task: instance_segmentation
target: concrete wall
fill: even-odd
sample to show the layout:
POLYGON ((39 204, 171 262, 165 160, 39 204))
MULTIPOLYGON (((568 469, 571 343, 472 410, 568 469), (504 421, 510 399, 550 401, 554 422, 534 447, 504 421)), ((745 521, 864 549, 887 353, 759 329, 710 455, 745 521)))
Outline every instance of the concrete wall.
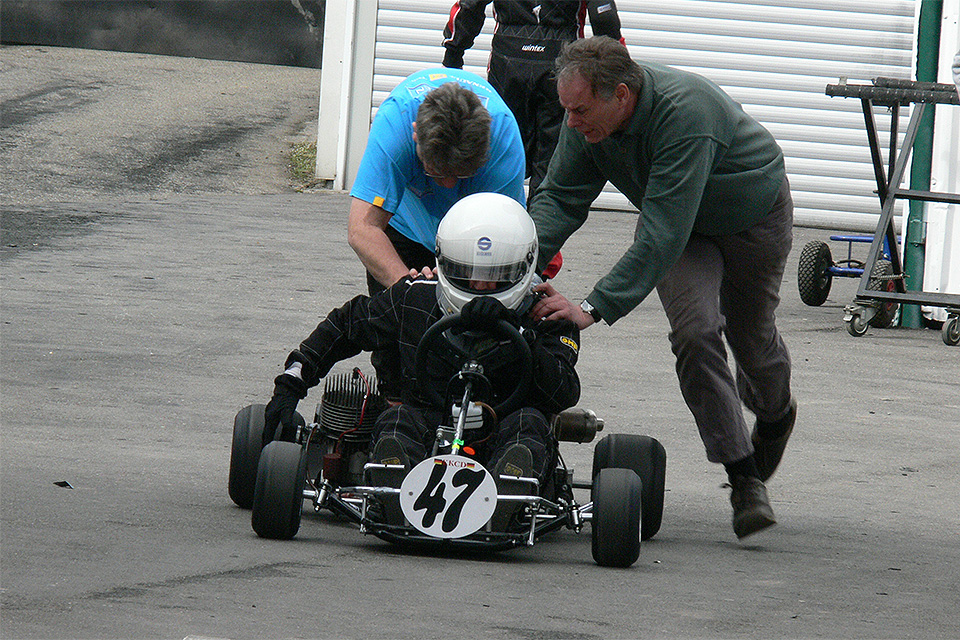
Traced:
POLYGON ((320 64, 325 0, 0 0, 0 40, 4 44, 33 44, 132 52, 318 68, 320 64))

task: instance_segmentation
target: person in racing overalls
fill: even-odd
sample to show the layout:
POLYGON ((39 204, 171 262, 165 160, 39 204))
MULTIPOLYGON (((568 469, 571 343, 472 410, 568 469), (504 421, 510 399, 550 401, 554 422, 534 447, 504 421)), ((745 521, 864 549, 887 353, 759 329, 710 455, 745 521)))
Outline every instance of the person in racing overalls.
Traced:
MULTIPOLYGON (((556 441, 547 417, 577 404, 581 388, 575 368, 579 347, 579 330, 571 320, 534 321, 528 314, 539 285, 533 286, 538 254, 536 230, 524 207, 511 198, 494 192, 469 195, 452 206, 440 224, 436 238, 437 278, 408 277, 372 297, 360 295, 330 313, 285 361, 285 371, 275 379, 275 391, 265 410, 264 445, 272 439, 295 440, 294 413, 298 404, 338 361, 393 343, 399 347, 402 375, 402 402, 383 411, 373 428, 374 462, 404 464, 407 468, 430 455, 436 428, 441 422, 449 422, 450 408, 429 407, 421 390, 428 384, 442 391, 460 369, 440 358, 430 362, 430 380, 416 379, 416 351, 421 339, 430 327, 446 315, 460 313, 465 326, 480 329, 504 319, 518 327, 532 354, 532 380, 520 408, 506 416, 485 416, 482 426, 465 434, 465 444, 475 451, 477 461, 494 469, 494 479, 501 473, 537 478, 543 484, 556 460, 556 441)), ((517 387, 516 363, 511 353, 494 349, 490 357, 481 361, 493 395, 484 401, 493 405, 510 396, 517 387)))
MULTIPOLYGON (((558 98, 553 70, 553 64, 563 44, 583 37, 587 14, 594 35, 605 35, 622 42, 619 17, 614 0, 493 0, 493 12, 497 23, 491 45, 487 80, 496 89, 516 117, 526 154, 526 175, 530 178, 529 193, 533 194, 545 175, 550 159, 557 144, 564 113, 558 98)), ((491 0, 460 0, 452 5, 448 22, 443 30, 445 51, 442 63, 444 67, 462 69, 464 51, 472 46, 484 23, 486 7, 491 0)))

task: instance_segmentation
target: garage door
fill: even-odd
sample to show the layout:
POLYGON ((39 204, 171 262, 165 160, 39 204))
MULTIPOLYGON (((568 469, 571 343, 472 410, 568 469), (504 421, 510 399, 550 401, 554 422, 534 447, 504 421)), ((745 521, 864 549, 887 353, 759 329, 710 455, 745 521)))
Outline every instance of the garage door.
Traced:
MULTIPOLYGON (((859 100, 825 97, 824 87, 845 76, 850 82, 863 83, 880 76, 911 78, 916 1, 854 0, 769 2, 754 0, 731 2, 704 0, 617 0, 624 36, 634 59, 654 61, 699 73, 717 82, 775 135, 784 151, 796 205, 797 224, 873 232, 879 211, 875 180, 859 100)), ((377 18, 372 111, 404 76, 443 60, 442 31, 452 2, 445 0, 380 0, 377 18)), ((483 76, 494 25, 490 6, 482 35, 465 57, 465 68, 483 76)), ((608 186, 595 206, 602 208, 634 210, 624 197, 608 186)), ((879 111, 876 118, 884 141, 889 136, 890 118, 879 111)), ((903 132, 909 112, 905 110, 899 130, 903 132)))

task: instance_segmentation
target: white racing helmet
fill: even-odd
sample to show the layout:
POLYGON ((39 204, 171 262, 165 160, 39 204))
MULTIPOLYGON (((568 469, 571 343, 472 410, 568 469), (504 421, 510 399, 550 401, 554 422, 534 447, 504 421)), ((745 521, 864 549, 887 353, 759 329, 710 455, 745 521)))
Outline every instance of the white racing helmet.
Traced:
POLYGON ((489 295, 501 301, 508 308, 518 310, 529 292, 537 261, 538 245, 535 225, 523 206, 510 197, 497 193, 477 193, 461 199, 450 208, 440 223, 436 240, 438 299, 445 315, 457 314, 469 300, 481 295, 489 295), (495 282, 497 287, 487 290, 476 290, 469 287, 471 281, 495 282))

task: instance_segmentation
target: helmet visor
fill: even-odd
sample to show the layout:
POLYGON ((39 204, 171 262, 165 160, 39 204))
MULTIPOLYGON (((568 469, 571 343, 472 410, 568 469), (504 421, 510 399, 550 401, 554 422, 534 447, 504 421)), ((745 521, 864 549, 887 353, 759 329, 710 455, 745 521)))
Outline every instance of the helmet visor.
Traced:
POLYGON ((446 257, 441 254, 438 258, 438 266, 451 285, 463 291, 474 292, 495 293, 507 290, 523 279, 530 266, 528 261, 499 265, 484 264, 480 265, 463 263, 446 257), (471 283, 493 283, 493 287, 471 287, 471 283))

